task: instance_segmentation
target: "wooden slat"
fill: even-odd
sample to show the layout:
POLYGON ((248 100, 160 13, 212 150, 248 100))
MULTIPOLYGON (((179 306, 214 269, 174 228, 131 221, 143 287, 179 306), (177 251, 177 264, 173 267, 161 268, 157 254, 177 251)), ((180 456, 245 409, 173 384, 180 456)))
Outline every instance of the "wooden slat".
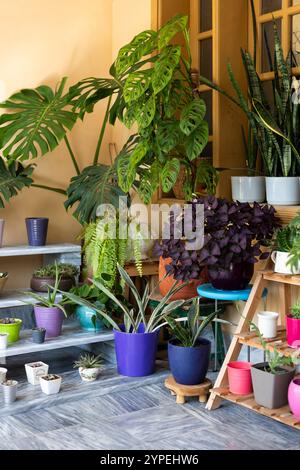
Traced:
POLYGON ((300 287, 300 275, 284 275, 276 273, 269 271, 271 272, 264 272, 263 274, 263 278, 267 281, 268 281, 285 284, 296 286, 300 287))

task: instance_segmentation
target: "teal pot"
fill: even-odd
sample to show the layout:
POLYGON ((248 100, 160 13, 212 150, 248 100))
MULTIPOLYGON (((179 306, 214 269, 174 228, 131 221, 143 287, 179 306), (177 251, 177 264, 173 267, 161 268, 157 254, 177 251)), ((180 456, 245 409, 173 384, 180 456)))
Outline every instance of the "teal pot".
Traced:
POLYGON ((96 332, 102 331, 105 327, 103 321, 97 317, 96 322, 96 329, 92 321, 92 317, 96 314, 96 311, 85 306, 77 306, 76 309, 75 313, 78 320, 82 329, 87 331, 96 332))
POLYGON ((300 204, 300 181, 299 177, 266 177, 266 186, 267 202, 271 205, 287 206, 300 204))

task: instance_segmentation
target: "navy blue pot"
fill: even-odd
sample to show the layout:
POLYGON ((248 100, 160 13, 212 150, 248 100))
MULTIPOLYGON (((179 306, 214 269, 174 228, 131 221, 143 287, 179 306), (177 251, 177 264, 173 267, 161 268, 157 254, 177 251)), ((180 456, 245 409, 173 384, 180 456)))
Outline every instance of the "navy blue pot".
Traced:
POLYGON ((28 244, 31 246, 44 246, 46 243, 49 218, 25 218, 26 225, 28 238, 28 244))
POLYGON ((197 385, 204 382, 209 367, 211 347, 211 343, 208 339, 199 338, 199 339, 195 347, 185 347, 179 346, 177 340, 171 340, 168 344, 168 354, 170 370, 176 382, 183 385, 197 385))

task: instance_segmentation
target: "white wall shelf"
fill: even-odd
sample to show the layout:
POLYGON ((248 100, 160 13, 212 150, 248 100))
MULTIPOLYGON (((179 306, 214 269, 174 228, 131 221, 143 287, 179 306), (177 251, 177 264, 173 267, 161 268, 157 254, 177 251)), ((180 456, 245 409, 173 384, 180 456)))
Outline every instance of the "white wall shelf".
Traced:
POLYGON ((12 257, 23 256, 46 255, 51 255, 69 253, 81 253, 81 245, 71 244, 64 243, 66 244, 57 244, 35 247, 27 245, 11 246, 5 246, 0 249, 0 257, 12 257))

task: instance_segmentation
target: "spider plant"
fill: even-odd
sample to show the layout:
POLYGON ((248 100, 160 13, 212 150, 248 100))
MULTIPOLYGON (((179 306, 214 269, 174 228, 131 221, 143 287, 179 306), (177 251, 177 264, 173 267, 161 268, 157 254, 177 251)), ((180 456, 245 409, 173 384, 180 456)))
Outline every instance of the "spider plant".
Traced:
MULTIPOLYGON (((96 280, 92 281, 94 285, 116 304, 123 312, 123 322, 126 333, 137 333, 141 323, 145 328, 145 333, 150 333, 159 329, 166 321, 168 317, 173 311, 182 306, 185 302, 184 300, 170 301, 173 295, 180 291, 187 283, 180 285, 176 281, 169 291, 157 305, 148 319, 146 314, 147 308, 151 298, 149 284, 146 285, 142 298, 132 280, 125 270, 118 264, 118 270, 121 278, 125 284, 130 290, 136 302, 137 307, 131 309, 120 300, 102 283, 96 280)), ((122 331, 121 327, 110 317, 108 313, 85 300, 69 292, 64 292, 64 297, 75 303, 92 308, 100 315, 117 331, 122 331)))

